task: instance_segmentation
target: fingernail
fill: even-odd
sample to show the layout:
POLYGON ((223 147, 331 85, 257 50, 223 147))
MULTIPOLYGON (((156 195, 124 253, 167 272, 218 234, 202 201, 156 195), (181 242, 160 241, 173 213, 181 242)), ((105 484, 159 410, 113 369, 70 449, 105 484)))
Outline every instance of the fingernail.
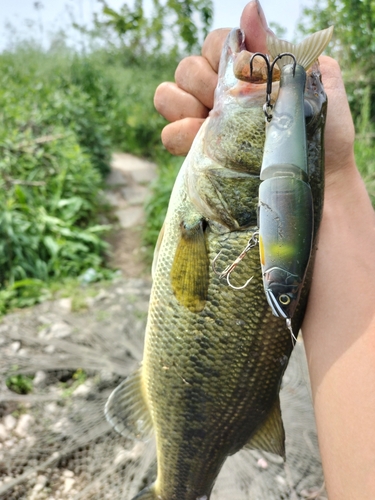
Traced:
POLYGON ((268 27, 268 25, 263 9, 259 0, 255 0, 256 5, 259 18, 261 21, 262 25, 266 28, 268 27))

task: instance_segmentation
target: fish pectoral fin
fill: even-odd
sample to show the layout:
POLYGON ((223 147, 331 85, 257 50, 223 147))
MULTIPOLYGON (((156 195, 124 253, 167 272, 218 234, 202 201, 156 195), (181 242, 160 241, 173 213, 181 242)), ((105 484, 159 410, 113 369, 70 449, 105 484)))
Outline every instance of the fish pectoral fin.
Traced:
POLYGON ((257 430, 256 432, 245 446, 247 448, 261 450, 279 455, 285 460, 285 432, 281 416, 280 401, 278 397, 273 406, 266 419, 257 430))
POLYGON ((141 367, 139 369, 127 377, 110 395, 105 406, 105 415, 108 421, 114 428, 117 432, 126 437, 141 440, 147 440, 152 435, 153 427, 150 414, 143 396, 141 372, 141 367))
POLYGON ((186 307, 192 312, 200 312, 205 306, 209 280, 209 261, 204 232, 204 221, 202 219, 189 226, 185 221, 181 225, 181 235, 178 243, 171 270, 171 285, 176 298, 182 305, 186 307))

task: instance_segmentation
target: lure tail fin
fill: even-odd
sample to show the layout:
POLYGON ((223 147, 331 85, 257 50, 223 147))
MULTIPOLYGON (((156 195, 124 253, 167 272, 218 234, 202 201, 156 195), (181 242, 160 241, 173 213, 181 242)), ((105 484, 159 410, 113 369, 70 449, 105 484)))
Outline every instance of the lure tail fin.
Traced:
MULTIPOLYGON (((333 31, 333 26, 332 26, 324 30, 319 31, 311 35, 298 44, 293 44, 289 42, 279 39, 275 36, 267 35, 267 44, 268 50, 272 58, 276 58, 280 53, 289 52, 295 56, 297 64, 301 65, 306 71, 322 53, 327 46, 331 39, 333 31)), ((285 56, 276 63, 280 69, 287 64, 291 64, 294 62, 292 58, 287 56, 285 56)))

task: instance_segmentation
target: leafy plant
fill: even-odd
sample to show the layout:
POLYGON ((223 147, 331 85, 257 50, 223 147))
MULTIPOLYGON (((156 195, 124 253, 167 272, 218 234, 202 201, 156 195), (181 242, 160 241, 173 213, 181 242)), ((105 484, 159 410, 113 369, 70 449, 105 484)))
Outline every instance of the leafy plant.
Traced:
POLYGON ((69 381, 61 383, 61 387, 64 389, 62 393, 62 398, 69 398, 79 386, 83 384, 87 379, 87 373, 83 370, 79 368, 76 372, 73 373, 72 377, 69 381))
MULTIPOLYGON (((98 105, 94 98, 76 83, 64 81, 51 70, 53 63, 41 52, 38 57, 32 49, 29 57, 33 63, 18 64, 25 56, 23 48, 11 60, 7 52, 0 57, 1 83, 0 92, 0 201, 2 209, 0 213, 0 313, 4 313, 9 305, 27 306, 48 295, 46 283, 81 274, 90 267, 100 271, 104 264, 104 254, 107 246, 103 239, 103 235, 109 226, 101 222, 100 215, 103 210, 101 195, 102 182, 96 159, 109 155, 109 151, 98 138, 104 129, 94 118, 98 105), (97 152, 83 144, 85 135, 96 137, 97 152), (90 127, 94 129, 97 135, 86 132, 90 127), (41 61, 48 64, 43 68, 41 61), (40 62, 35 64, 34 57, 40 62)), ((64 57, 60 62, 61 67, 67 63, 64 57)), ((105 140, 110 143, 108 132, 105 140)))
POLYGON ((18 394, 29 394, 33 389, 33 378, 25 375, 19 374, 9 376, 6 380, 6 386, 12 391, 18 394))
POLYGON ((375 27, 375 15, 374 2, 359 0, 315 0, 314 6, 303 10, 304 25, 300 24, 299 28, 301 32, 308 33, 334 25, 333 39, 327 50, 328 54, 336 58, 340 63, 351 109, 356 127, 357 135, 355 145, 355 153, 357 165, 361 173, 374 204, 375 204, 375 129, 374 125, 375 113, 375 45, 374 31, 375 27))
MULTIPOLYGON (((132 8, 125 2, 119 11, 115 11, 105 0, 100 0, 103 5, 102 16, 95 16, 96 33, 120 47, 129 49, 133 55, 134 59, 138 60, 146 55, 157 55, 162 53, 185 50, 189 53, 199 50, 200 46, 208 32, 213 16, 213 7, 212 0, 154 0, 152 13, 148 18, 144 12, 142 0, 135 0, 132 8), (171 40, 175 41, 171 49, 171 40)), ((82 30, 87 31, 82 27, 76 26, 82 30)))
POLYGON ((148 258, 151 262, 152 257, 152 253, 165 217, 171 193, 178 171, 184 159, 170 156, 168 160, 164 163, 159 165, 158 177, 151 188, 152 194, 145 208, 146 214, 146 225, 143 233, 143 237, 145 244, 149 250, 148 258))
POLYGON ((299 25, 301 33, 308 33, 334 25, 333 39, 326 52, 338 60, 342 68, 352 111, 356 119, 360 115, 362 102, 366 89, 370 88, 370 115, 373 120, 375 116, 375 41, 374 37, 375 23, 375 9, 372 1, 354 0, 316 0, 311 8, 304 8, 302 16, 304 23, 299 25))

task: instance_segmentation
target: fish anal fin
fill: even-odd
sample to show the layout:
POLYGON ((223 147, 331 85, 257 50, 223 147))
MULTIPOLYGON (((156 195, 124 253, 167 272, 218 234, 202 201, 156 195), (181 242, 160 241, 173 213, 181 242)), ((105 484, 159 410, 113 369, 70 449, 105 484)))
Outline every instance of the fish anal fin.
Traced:
POLYGON ((194 313, 200 312, 205 306, 209 280, 209 262, 204 231, 204 220, 199 220, 197 224, 189 225, 184 222, 181 225, 181 235, 178 243, 171 270, 171 285, 176 298, 180 303, 194 313))
POLYGON ((117 432, 124 436, 139 440, 147 440, 151 436, 153 428, 151 417, 144 398, 142 388, 141 368, 130 375, 111 393, 105 406, 105 415, 107 419, 117 432))
POLYGON ((153 486, 149 486, 139 492, 132 500, 157 500, 161 497, 157 496, 157 495, 153 486))
POLYGON ((284 427, 282 422, 280 404, 279 398, 277 398, 265 421, 261 425, 245 446, 247 448, 261 450, 279 455, 285 460, 285 434, 284 427))

